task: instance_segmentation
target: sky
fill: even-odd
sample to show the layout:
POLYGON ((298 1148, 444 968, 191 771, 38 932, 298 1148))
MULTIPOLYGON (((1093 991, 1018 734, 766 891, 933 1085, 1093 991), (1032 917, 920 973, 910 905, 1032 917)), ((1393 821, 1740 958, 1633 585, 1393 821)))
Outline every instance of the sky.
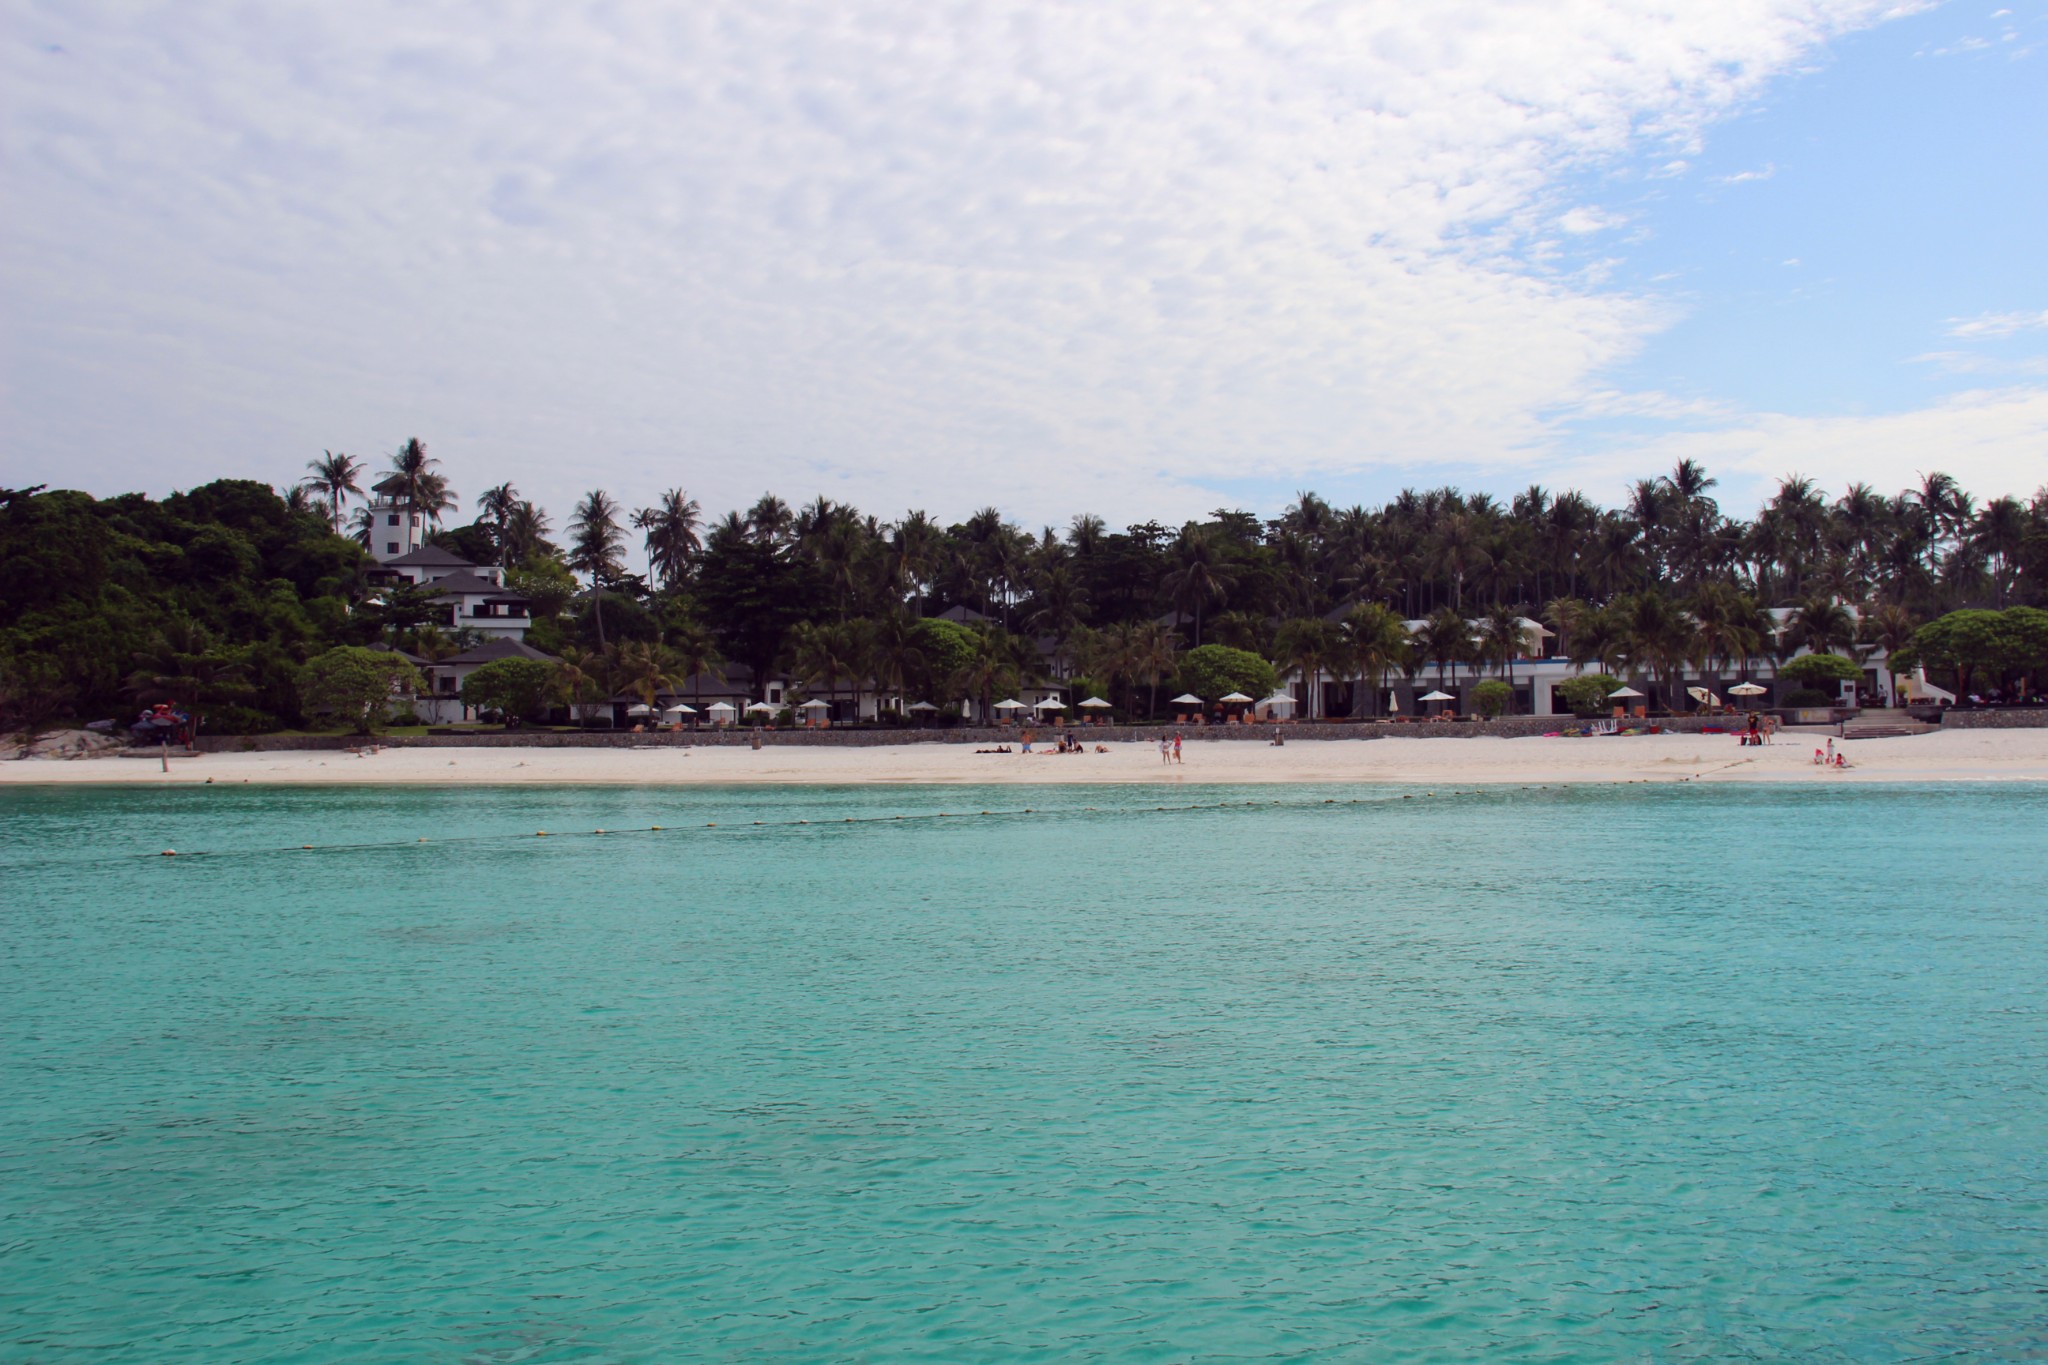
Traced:
POLYGON ((1940 468, 1981 496, 2032 493, 2048 476, 2048 2, 1918 4, 1881 0, 1355 0, 1351 3, 921 0, 259 4, 0 2, 0 483, 159 493, 230 475, 285 485, 328 449, 379 464, 416 435, 465 496, 507 479, 563 521, 575 497, 601 486, 632 508, 682 486, 714 516, 771 490, 792 503, 823 495, 887 518, 920 506, 949 521, 991 504, 1026 525, 1183 519, 1229 505, 1271 516, 1306 488, 1342 505, 1447 483, 1504 496, 1534 483, 1619 503, 1630 480, 1702 459, 1727 509, 1746 514, 1787 474, 1895 491, 1940 468))

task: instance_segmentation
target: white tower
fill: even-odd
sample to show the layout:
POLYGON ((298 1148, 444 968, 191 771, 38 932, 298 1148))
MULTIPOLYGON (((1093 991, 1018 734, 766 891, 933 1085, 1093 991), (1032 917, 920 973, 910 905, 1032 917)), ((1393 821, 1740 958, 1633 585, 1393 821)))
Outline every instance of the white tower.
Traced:
POLYGON ((424 542, 424 517, 411 500, 402 476, 392 475, 374 484, 369 505, 371 538, 369 549, 374 558, 382 563, 420 549, 424 542))

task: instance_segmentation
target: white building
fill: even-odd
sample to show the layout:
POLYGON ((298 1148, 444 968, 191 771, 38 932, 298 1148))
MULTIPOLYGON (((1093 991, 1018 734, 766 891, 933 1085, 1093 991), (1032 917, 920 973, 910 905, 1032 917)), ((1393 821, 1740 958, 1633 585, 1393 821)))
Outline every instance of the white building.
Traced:
POLYGON ((377 575, 390 581, 436 588, 449 614, 441 624, 448 629, 469 629, 491 639, 522 640, 531 623, 529 599, 505 587, 503 570, 497 566, 480 566, 439 547, 424 546, 382 562, 377 575))

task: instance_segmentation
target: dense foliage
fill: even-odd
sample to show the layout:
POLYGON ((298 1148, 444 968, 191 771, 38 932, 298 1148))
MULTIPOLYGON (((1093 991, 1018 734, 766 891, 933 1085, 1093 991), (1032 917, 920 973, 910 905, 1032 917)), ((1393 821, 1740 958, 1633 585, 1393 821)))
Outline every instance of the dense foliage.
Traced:
MULTIPOLYGON (((798 509, 771 495, 706 525, 680 488, 633 510, 598 489, 577 503, 558 536, 549 515, 504 483, 479 494, 471 523, 441 527, 458 498, 417 440, 393 455, 390 468, 434 521, 433 540, 475 560, 499 562, 536 613, 528 643, 558 658, 550 700, 654 694, 725 667, 789 671, 811 695, 993 700, 1041 679, 1054 652, 1126 713, 1155 711, 1162 689, 1264 696, 1286 672, 1359 680, 1328 698, 1312 683, 1308 714, 1370 713, 1388 676, 1513 679, 1515 662, 1535 650, 1529 620, 1551 632, 1541 651, 1654 684, 1675 704, 1685 676, 1745 672, 1754 660, 1837 654, 1849 668, 1877 646, 1964 683, 1992 674, 2008 686, 2048 673, 2034 623, 2048 604, 2048 493, 1978 503, 1942 474, 1892 496, 1859 484, 1830 500, 1807 479, 1787 479, 1752 520, 1726 515, 1695 462, 1635 485, 1619 509, 1533 486, 1505 502, 1451 489, 1404 492, 1382 506, 1337 508, 1306 492, 1272 520, 1228 508, 1175 528, 1149 521, 1114 530, 1089 514, 1033 534, 989 508, 948 526, 919 511, 889 523, 822 498, 798 509), (650 572, 631 573, 624 558, 635 531, 650 572)), ((230 479, 162 499, 0 489, 0 702, 18 721, 37 714, 114 715, 143 700, 178 699, 239 730, 308 722, 298 678, 307 661, 333 648, 383 641, 434 660, 467 642, 440 622, 431 591, 371 587, 364 552, 342 532, 368 536, 360 464, 328 452, 291 491, 230 479)))

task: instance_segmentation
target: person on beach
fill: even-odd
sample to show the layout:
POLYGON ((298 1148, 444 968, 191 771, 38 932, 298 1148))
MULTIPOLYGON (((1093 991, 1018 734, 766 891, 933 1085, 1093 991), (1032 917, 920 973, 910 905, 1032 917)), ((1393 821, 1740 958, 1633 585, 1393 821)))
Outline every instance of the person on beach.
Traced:
POLYGON ((1180 764, 1182 760, 1183 735, 1177 731, 1173 736, 1172 743, 1172 757, 1175 764, 1180 764))
POLYGON ((1021 733, 1021 753, 1028 754, 1032 753, 1033 735, 1031 731, 1026 730, 1021 733))
POLYGON ((1159 740, 1159 751, 1162 764, 1170 764, 1172 760, 1171 755, 1171 740, 1163 733, 1159 740))

